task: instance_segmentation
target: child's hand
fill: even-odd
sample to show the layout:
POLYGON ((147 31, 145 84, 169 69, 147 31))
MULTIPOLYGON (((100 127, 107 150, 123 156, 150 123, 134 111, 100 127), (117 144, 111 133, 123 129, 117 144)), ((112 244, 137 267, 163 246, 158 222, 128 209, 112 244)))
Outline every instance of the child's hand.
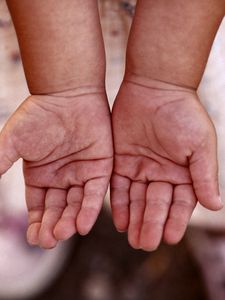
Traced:
POLYGON ((194 208, 197 200, 208 209, 217 210, 222 207, 219 196, 217 173, 216 137, 213 125, 195 93, 186 89, 176 91, 176 87, 172 87, 172 90, 145 87, 134 83, 124 82, 121 88, 113 108, 113 131, 115 147, 115 162, 111 186, 111 201, 115 225, 119 231, 128 230, 128 238, 131 245, 136 248, 142 248, 146 250, 153 250, 157 248, 162 238, 169 243, 177 243, 182 237, 194 208))
POLYGON ((100 211, 110 178, 112 168, 113 154, 110 120, 110 114, 104 93, 87 93, 83 95, 60 96, 60 94, 51 96, 31 96, 22 104, 9 120, 3 129, 0 136, 0 173, 3 174, 21 156, 24 160, 24 173, 26 188, 26 198, 29 214, 28 241, 32 244, 41 246, 45 248, 53 248, 59 240, 67 239, 77 231, 82 234, 88 233, 95 221, 100 211))

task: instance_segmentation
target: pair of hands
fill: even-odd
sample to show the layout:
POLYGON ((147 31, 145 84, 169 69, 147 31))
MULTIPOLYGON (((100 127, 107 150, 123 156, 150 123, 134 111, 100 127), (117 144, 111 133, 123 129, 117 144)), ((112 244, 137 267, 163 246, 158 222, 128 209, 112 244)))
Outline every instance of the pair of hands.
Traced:
POLYGON ((216 137, 214 128, 207 114, 200 103, 196 93, 186 89, 145 87, 134 82, 123 81, 113 108, 111 130, 111 117, 104 91, 95 93, 91 92, 63 94, 32 96, 25 100, 4 126, 0 136, 0 174, 5 173, 17 159, 24 158, 24 173, 29 221, 27 237, 30 244, 48 248, 55 247, 58 241, 67 239, 77 232, 83 235, 88 233, 95 222, 101 209, 106 191, 111 177, 111 201, 113 217, 116 228, 120 231, 127 231, 130 244, 135 248, 153 250, 157 248, 162 238, 169 243, 176 243, 181 239, 197 201, 209 209, 216 210, 222 208, 218 188, 216 149, 216 137))

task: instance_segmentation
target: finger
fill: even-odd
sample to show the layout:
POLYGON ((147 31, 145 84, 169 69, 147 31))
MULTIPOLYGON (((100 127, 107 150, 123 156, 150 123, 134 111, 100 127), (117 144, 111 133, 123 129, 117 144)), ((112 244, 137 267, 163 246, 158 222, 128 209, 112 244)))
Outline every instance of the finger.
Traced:
POLYGON ((80 211, 77 217, 76 224, 77 230, 81 235, 85 235, 89 232, 96 221, 97 218, 102 207, 105 195, 107 190, 109 178, 107 177, 103 177, 101 178, 97 178, 87 181, 84 187, 84 195, 80 211))
POLYGON ((46 190, 41 188, 38 188, 26 185, 25 193, 26 195, 26 201, 28 212, 28 222, 27 239, 29 244, 34 245, 38 245, 39 240, 38 239, 39 232, 42 218, 44 211, 46 190))
POLYGON ((219 193, 218 174, 217 152, 216 147, 216 140, 215 136, 212 140, 211 138, 194 153, 190 159, 190 171, 193 182, 194 190, 198 200, 203 206, 211 210, 220 210, 223 206, 219 193))
POLYGON ((153 182, 148 185, 146 200, 146 206, 144 214, 143 224, 141 229, 140 242, 140 247, 148 251, 152 251, 156 249, 159 245, 161 241, 165 224, 167 219, 172 199, 173 188, 171 184, 162 182, 153 182))
POLYGON ((0 175, 4 174, 13 164, 13 163, 17 161, 20 157, 14 146, 12 137, 11 137, 5 128, 7 127, 3 128, 1 133, 0 134, 0 175))
POLYGON ((110 194, 112 213, 114 224, 118 231, 126 231, 128 227, 129 221, 129 201, 130 203, 129 195, 131 182, 128 178, 115 174, 112 175, 110 189, 110 194))
POLYGON ((66 203, 67 190, 50 188, 47 191, 45 199, 45 209, 42 220, 39 235, 39 245, 44 248, 52 248, 56 246, 57 242, 56 238, 54 236, 53 231, 56 224, 60 218, 65 207, 66 203))
POLYGON ((192 185, 179 185, 174 188, 173 201, 169 214, 168 220, 167 220, 164 232, 164 240, 169 244, 174 244, 179 242, 182 238, 184 234, 189 221, 197 202, 196 196, 193 189, 192 185))
POLYGON ((67 196, 67 206, 66 206, 60 219, 56 225, 54 231, 54 236, 55 236, 57 240, 65 240, 69 238, 74 234, 75 234, 77 230, 76 227, 76 219, 78 214, 80 210, 83 197, 83 187, 77 186, 70 188, 70 189, 67 196))
POLYGON ((133 182, 131 185, 130 192, 130 206, 128 234, 128 238, 130 245, 134 248, 138 249, 139 247, 139 243, 141 227, 143 222, 144 213, 145 209, 146 199, 147 184, 137 182, 133 182))

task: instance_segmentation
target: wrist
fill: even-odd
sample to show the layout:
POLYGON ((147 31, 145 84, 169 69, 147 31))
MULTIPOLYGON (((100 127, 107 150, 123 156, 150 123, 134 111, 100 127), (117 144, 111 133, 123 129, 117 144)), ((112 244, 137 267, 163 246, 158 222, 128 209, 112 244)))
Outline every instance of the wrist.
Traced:
POLYGON ((105 87, 105 63, 103 59, 98 65, 92 67, 88 63, 89 69, 85 70, 81 68, 81 70, 77 69, 72 76, 67 76, 66 72, 64 75, 61 72, 61 70, 57 71, 54 78, 50 75, 43 80, 43 78, 40 79, 38 76, 35 80, 30 80, 29 76, 27 76, 27 82, 29 90, 31 94, 51 94, 65 92, 72 90, 79 92, 79 90, 94 90, 99 88, 104 89, 105 87))
POLYGON ((100 85, 85 85, 65 90, 54 92, 53 92, 46 94, 45 95, 49 97, 61 98, 65 98, 72 99, 78 97, 87 96, 91 95, 92 96, 97 95, 101 95, 105 96, 106 94, 105 88, 104 85, 100 85))
POLYGON ((134 84, 148 88, 155 89, 153 90, 177 91, 191 93, 196 93, 196 89, 189 87, 184 86, 181 84, 177 84, 169 82, 167 82, 163 80, 149 77, 144 74, 135 73, 131 71, 126 70, 124 78, 124 82, 134 84))

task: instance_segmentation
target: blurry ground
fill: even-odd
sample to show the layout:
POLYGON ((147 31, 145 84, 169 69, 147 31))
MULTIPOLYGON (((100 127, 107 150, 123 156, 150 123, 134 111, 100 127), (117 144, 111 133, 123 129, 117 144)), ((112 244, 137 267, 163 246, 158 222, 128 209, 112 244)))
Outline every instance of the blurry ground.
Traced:
POLYGON ((70 257, 61 277, 55 282, 49 290, 32 300, 59 300, 63 299, 70 300, 74 299, 79 300, 203 300, 207 299, 205 295, 198 268, 195 261, 192 256, 185 240, 177 246, 173 247, 162 245, 156 252, 148 254, 147 252, 133 250, 127 243, 126 235, 117 233, 113 227, 110 215, 105 210, 101 215, 93 231, 86 237, 79 237, 74 239, 74 250, 70 257))
MULTIPOLYGON (((33 300, 68 300, 72 299, 81 300, 199 300, 207 299, 218 300, 225 300, 225 236, 224 232, 225 224, 225 213, 209 213, 202 209, 197 210, 192 221, 194 227, 190 228, 185 238, 179 245, 171 247, 163 245, 156 251, 150 254, 140 251, 132 250, 127 243, 125 235, 117 233, 112 225, 110 214, 107 209, 102 213, 93 231, 86 237, 76 237, 67 244, 62 243, 56 250, 45 251, 27 246, 24 239, 26 222, 23 185, 20 162, 0 180, 0 300, 10 299, 5 294, 14 295, 13 299, 28 299, 28 296, 53 280, 52 286, 33 300), (56 282, 51 278, 57 277, 56 282)), ((134 8, 135 0, 100 0, 100 10, 105 42, 107 61, 107 91, 110 102, 112 104, 123 76, 125 51, 126 43, 134 8)), ((0 1, 0 127, 9 115, 28 94, 15 35, 11 21, 6 8, 4 0, 0 1)), ((225 146, 224 130, 225 118, 224 100, 225 90, 224 78, 225 70, 225 37, 225 26, 223 26, 213 50, 215 55, 211 55, 199 92, 203 101, 215 123, 219 138, 220 163, 223 167, 225 146)), ((225 168, 221 167, 221 187, 225 197, 225 168)))

